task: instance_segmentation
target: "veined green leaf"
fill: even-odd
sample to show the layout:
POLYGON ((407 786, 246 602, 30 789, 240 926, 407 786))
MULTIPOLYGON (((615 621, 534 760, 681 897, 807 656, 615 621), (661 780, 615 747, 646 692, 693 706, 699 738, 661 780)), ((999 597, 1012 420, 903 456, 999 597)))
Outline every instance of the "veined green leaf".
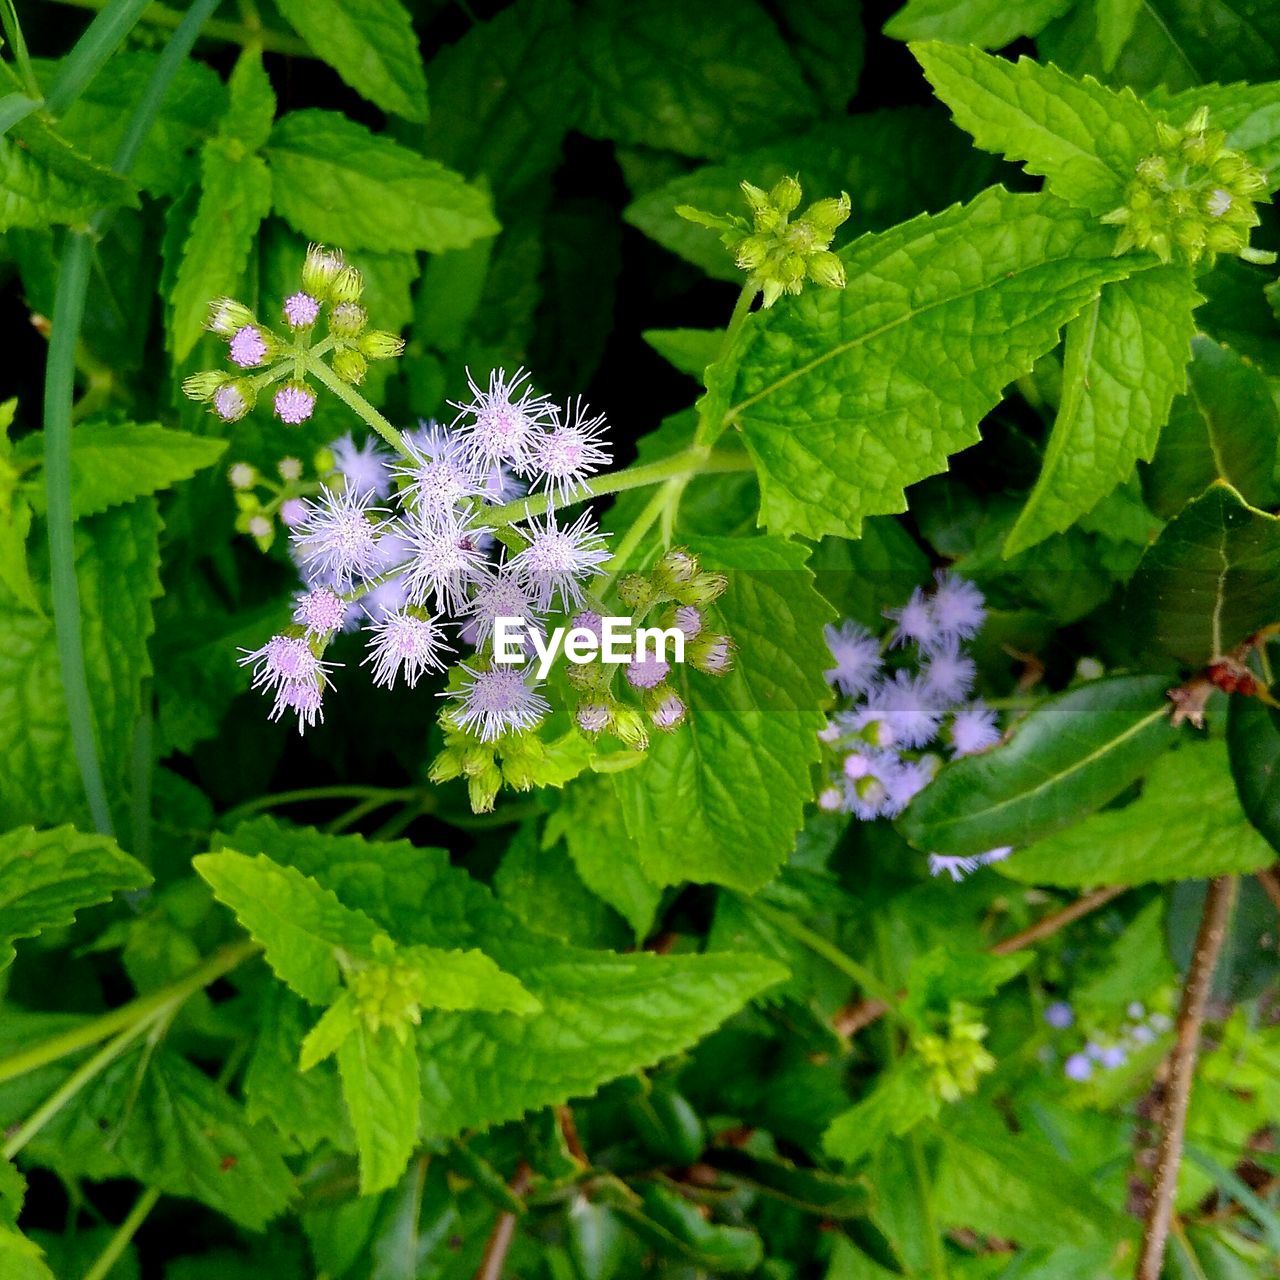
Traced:
POLYGON ((1280 459, 1280 414, 1267 379, 1257 368, 1230 349, 1200 335, 1192 343, 1193 359, 1188 369, 1189 384, 1186 396, 1176 401, 1155 456, 1144 477, 1144 491, 1154 510, 1167 519, 1176 516, 1189 501, 1199 496, 1217 479, 1229 484, 1251 505, 1268 508, 1276 494, 1277 463, 1280 459))
POLYGON ((1185 371, 1195 327, 1191 312, 1201 300, 1186 266, 1167 266, 1112 283, 1068 325, 1063 373, 1063 393, 1039 477, 1003 547, 1009 557, 1070 526, 1127 478, 1138 460, 1151 460, 1175 395, 1186 389, 1185 371))
POLYGON ((944 766, 932 783, 911 804, 897 826, 917 849, 951 855, 974 855, 996 847, 1020 847, 1071 824, 1111 800, 1152 765, 1178 736, 1168 716, 1167 681, 1159 676, 1123 676, 1093 681, 1047 700, 1017 726, 1008 742, 981 754, 963 758, 944 766))
POLYGON ((1035 843, 998 866, 1002 872, 1019 881, 1067 886, 1127 885, 1152 881, 1162 882, 1256 871, 1273 861, 1276 854, 1246 820, 1231 777, 1225 743, 1214 741, 1188 743, 1156 760, 1144 781, 1141 797, 1122 808, 1098 813, 1081 823, 1035 843))
POLYGON ((388 113, 421 123, 427 119, 427 85, 411 17, 399 0, 277 0, 280 12, 318 55, 333 66, 346 83, 388 113))
POLYGON ((1280 854, 1280 713, 1255 698, 1232 697, 1228 716, 1227 737, 1231 768, 1240 802, 1252 825, 1264 835, 1276 852, 1280 854))
POLYGON ((1156 148, 1156 116, 1128 89, 1116 93, 1091 78, 1076 80, 1051 65, 1042 65, 1024 57, 1014 63, 970 49, 931 41, 911 45, 937 95, 950 107, 957 124, 972 134, 978 146, 1024 163, 1029 172, 1044 177, 1052 193, 1098 217, 1121 205, 1139 159, 1156 148))
POLYGON ((69 925, 79 909, 105 901, 118 891, 146 886, 152 878, 143 866, 125 853, 108 837, 82 834, 69 825, 42 832, 26 827, 0 835, 0 970, 14 959, 13 940, 38 935, 43 929, 69 925))
POLYGON ((772 529, 819 537, 829 532, 856 537, 865 517, 905 510, 904 487, 944 469, 950 455, 979 441, 978 422, 999 400, 1003 389, 1055 345, 1061 327, 1095 297, 1102 286, 1148 264, 1143 260, 1113 258, 1110 233, 1055 199, 1041 195, 1014 195, 994 187, 966 205, 858 240, 842 252, 850 284, 843 291, 813 290, 748 321, 733 357, 712 369, 728 371, 728 385, 713 384, 710 394, 726 404, 728 421, 739 424, 762 477, 762 520, 772 529))
POLYGON ((1144 554, 1129 588, 1126 607, 1132 626, 1157 649, 1192 665, 1228 654, 1254 631, 1280 619, 1280 519, 1250 506, 1232 486, 1217 480, 1205 494, 1187 506, 1144 554))
POLYGON ((395 252, 421 248, 434 253, 464 247, 499 230, 487 195, 451 170, 366 129, 336 112, 306 110, 289 113, 275 124, 267 154, 272 167, 275 209, 298 231, 308 237, 345 248, 395 252))
POLYGON ((360 1193, 366 1195, 392 1187, 399 1179, 418 1141, 421 1097, 420 1073, 414 1038, 408 1034, 400 1038, 388 1027, 372 1033, 363 1023, 357 1021, 351 1034, 344 1038, 337 1051, 343 1094, 355 1133, 360 1160, 360 1193))
POLYGON ((738 646, 735 670, 719 679, 684 672, 681 692, 689 708, 689 732, 655 736, 644 765, 615 776, 614 783, 646 877, 660 884, 707 880, 752 892, 774 876, 793 846, 813 784, 811 770, 819 755, 816 734, 822 726, 828 692, 821 674, 831 660, 822 631, 832 612, 814 588, 803 548, 774 538, 690 540, 707 568, 729 572, 731 584, 716 606, 738 646))
POLYGON ((882 1075, 872 1091, 834 1119, 823 1134, 822 1146, 827 1155, 846 1164, 857 1164, 890 1138, 902 1136, 922 1121, 937 1114, 941 1105, 940 1098, 929 1088, 926 1075, 918 1059, 906 1059, 895 1064, 893 1068, 882 1075))
POLYGON ((1226 145, 1245 153, 1252 162, 1267 173, 1272 191, 1280 184, 1280 80, 1262 84, 1205 84, 1173 95, 1158 86, 1147 99, 1150 105, 1175 122, 1186 118, 1203 106, 1209 109, 1211 126, 1227 132, 1226 145))
POLYGON ((909 0, 884 26, 885 35, 905 41, 933 39, 988 49, 999 49, 1020 37, 1037 35, 1048 23, 1071 8, 1071 0, 909 0))

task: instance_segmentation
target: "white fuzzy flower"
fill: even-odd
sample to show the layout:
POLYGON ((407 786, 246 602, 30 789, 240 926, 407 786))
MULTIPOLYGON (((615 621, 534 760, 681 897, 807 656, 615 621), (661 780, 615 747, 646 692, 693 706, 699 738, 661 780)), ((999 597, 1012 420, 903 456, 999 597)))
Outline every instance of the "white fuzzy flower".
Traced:
POLYGON ((846 620, 838 626, 827 625, 824 632, 828 647, 835 661, 835 666, 824 673, 826 680, 846 696, 855 696, 864 692, 874 683, 881 665, 879 641, 856 622, 846 620))
POLYGON ((377 574, 379 561, 378 542, 383 523, 375 518, 384 512, 372 506, 373 495, 346 489, 339 493, 327 488, 322 490, 318 499, 308 501, 306 518, 292 531, 292 538, 308 582, 326 581, 331 585, 349 586, 355 581, 366 581, 377 574))
POLYGON ((510 666, 496 667, 490 670, 474 670, 464 665, 463 669, 471 679, 458 690, 445 692, 441 695, 455 699, 458 705, 452 714, 460 728, 478 735, 484 741, 492 741, 507 732, 525 730, 534 727, 550 709, 549 703, 525 678, 520 669, 510 666))
POLYGON ((532 487, 544 486, 553 497, 561 500, 573 489, 601 467, 609 463, 612 454, 603 441, 608 429, 604 415, 592 416, 579 397, 568 405, 549 430, 534 438, 529 469, 535 476, 532 487))
POLYGON ((432 607, 436 613, 459 613, 465 608, 468 587, 482 579, 487 571, 482 539, 493 532, 489 529, 469 527, 464 518, 455 515, 435 522, 414 516, 397 527, 397 532, 409 543, 410 553, 403 575, 408 598, 419 607, 432 607))
POLYGON ((521 469, 528 465, 538 436, 554 424, 554 410, 548 398, 537 394, 528 383, 528 374, 522 369, 510 376, 500 369, 490 372, 487 390, 481 390, 468 372, 468 381, 471 399, 465 402, 453 402, 459 413, 456 425, 474 463, 487 468, 500 463, 510 463, 521 469))
POLYGON ((433 619, 408 612, 401 611, 388 614, 366 629, 370 637, 367 655, 361 664, 372 663, 373 683, 379 686, 393 687, 397 676, 401 674, 412 689, 424 672, 442 670, 445 665, 442 654, 451 651, 444 638, 443 628, 433 619))
POLYGON ((344 477, 349 488, 360 494, 371 493, 378 497, 385 497, 391 489, 391 455, 381 448, 373 438, 368 438, 359 446, 355 445, 353 436, 349 434, 331 442, 328 447, 334 458, 335 467, 344 477))
POLYGON ((547 611, 557 597, 566 612, 582 603, 585 584, 609 558, 610 554, 590 514, 584 511, 572 525, 562 527, 557 524, 554 513, 548 512, 541 523, 531 516, 526 527, 519 529, 529 542, 510 562, 511 569, 529 589, 539 610, 547 611))

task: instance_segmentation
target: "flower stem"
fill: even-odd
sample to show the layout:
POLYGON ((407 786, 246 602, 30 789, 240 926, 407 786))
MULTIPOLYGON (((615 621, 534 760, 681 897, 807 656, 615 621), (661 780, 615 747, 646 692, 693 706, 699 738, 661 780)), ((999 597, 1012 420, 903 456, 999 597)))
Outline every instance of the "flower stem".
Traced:
POLYGON ((407 457, 412 456, 400 432, 362 396, 310 352, 302 353, 301 361, 308 373, 339 398, 401 455, 407 457))
POLYGON ((336 785, 322 787, 292 790, 259 796, 227 811, 219 819, 220 828, 227 830, 242 820, 264 810, 283 806, 320 800, 339 799, 358 801, 378 801, 381 805, 420 798, 422 793, 416 788, 390 788, 354 785, 336 785))
POLYGON ((121 1223, 91 1267, 85 1274, 83 1280, 105 1280, 159 1199, 162 1193, 157 1188, 147 1188, 138 1198, 130 1212, 121 1223))
MULTIPOLYGON (((244 25, 224 19, 207 22, 202 34, 210 39, 244 46, 254 44, 266 51, 307 58, 316 58, 315 54, 304 40, 289 33, 264 28, 260 31, 250 29, 244 25)), ((160 3, 149 4, 141 15, 141 22, 162 28, 177 28, 184 16, 183 12, 160 3)), ((58 2, 73 7, 94 11, 103 9, 109 0, 58 0, 58 2)))
POLYGON ((155 991, 0 1060, 0 1083, 22 1076, 69 1055, 92 1046, 142 1022, 150 1022, 153 1017, 176 1010, 189 997, 232 970, 260 949, 257 942, 247 938, 220 948, 183 977, 155 991))
MULTIPOLYGON (((749 471, 755 466, 747 454, 735 450, 713 451, 700 448, 690 448, 657 461, 603 474, 571 490, 563 500, 556 501, 557 509, 594 498, 662 482, 673 478, 705 474, 749 471)), ((487 523, 501 525, 545 512, 548 506, 548 495, 543 493, 518 500, 484 511, 487 523)))

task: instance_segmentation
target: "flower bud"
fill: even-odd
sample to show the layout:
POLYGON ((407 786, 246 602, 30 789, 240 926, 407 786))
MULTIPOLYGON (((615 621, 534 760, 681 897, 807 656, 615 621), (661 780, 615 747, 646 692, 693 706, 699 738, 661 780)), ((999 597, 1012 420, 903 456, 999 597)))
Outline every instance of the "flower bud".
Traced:
POLYGON ((273 398, 273 406, 276 416, 284 423, 290 425, 298 425, 310 418, 314 409, 316 397, 314 391, 303 382, 292 379, 277 390, 273 398))
POLYGON ((312 243, 308 248, 301 273, 301 282, 305 292, 317 298, 327 298, 332 283, 345 264, 341 254, 312 243))
POLYGON ((491 764, 484 771, 468 779, 468 793, 470 805, 473 813, 484 813, 492 811, 499 790, 502 784, 502 774, 496 765, 491 764))
POLYGON ((647 690, 643 696, 644 707, 654 727, 664 732, 673 732, 684 722, 687 710, 685 703, 675 691, 667 684, 662 684, 653 689, 647 690))
POLYGON ((428 779, 434 783, 446 782, 460 777, 463 773, 461 752, 451 746, 443 750, 437 755, 432 763, 428 772, 428 779))
POLYGON ((848 219, 851 213, 851 202, 847 193, 842 192, 840 197, 820 200, 811 205, 802 216, 802 221, 813 227, 829 243, 836 230, 848 219))
POLYGON ((223 297, 212 301, 209 305, 209 311, 205 326, 208 330, 228 338, 245 326, 255 323, 255 317, 248 308, 234 299, 223 297))
POLYGON ((387 331, 371 330, 362 335, 357 341, 358 350, 369 359, 376 360, 396 358, 403 354, 405 345, 404 340, 398 336, 387 331))
POLYGON ((228 480, 234 490, 247 490, 256 485, 258 478, 258 473, 252 465, 244 462, 237 462, 229 469, 228 480))
POLYGON ((631 608, 643 613, 656 600, 656 592, 650 580, 641 574, 631 573, 625 575, 618 581, 617 588, 619 599, 631 608))
POLYGON ((195 401, 204 402, 210 400, 221 386, 231 380, 227 375, 213 370, 190 375, 182 382, 182 391, 187 397, 195 401))
POLYGON ((355 337, 362 333, 368 322, 368 314, 362 306, 355 302, 346 302, 332 307, 329 318, 329 332, 336 337, 350 338, 355 337))
POLYGON ((300 479, 302 474, 302 464, 297 458, 287 457, 280 459, 277 465, 277 470, 282 480, 288 483, 294 482, 300 479))
POLYGON ((1152 154, 1141 159, 1136 167, 1136 171, 1140 180, 1149 186, 1156 187, 1163 185, 1168 180, 1168 166, 1164 157, 1158 154, 1152 154))
POLYGON ((235 379, 225 382, 216 390, 211 398, 213 411, 224 421, 231 422, 240 420, 250 412, 256 402, 256 393, 250 380, 246 379, 235 379))
POLYGON ((608 703, 599 701, 584 701, 578 705, 575 714, 575 720, 580 730, 593 737, 609 729, 614 723, 614 713, 608 703))
POLYGON ((801 185, 795 177, 785 176, 774 185, 769 194, 769 203, 782 214, 790 214, 798 207, 803 195, 801 185))
POLYGON ((648 745, 648 733, 643 717, 635 708, 618 704, 614 709, 613 734, 625 745, 635 750, 644 751, 648 745))
POLYGON ((700 567, 698 559, 684 548, 672 548, 665 553, 657 565, 654 576, 665 589, 692 581, 698 573, 700 567))
POLYGON ((313 457, 313 467, 318 476, 325 477, 330 475, 336 470, 336 460, 332 451, 327 447, 322 447, 316 451, 313 457))
POLYGON ((368 365, 364 355, 355 349, 345 348, 334 353, 331 362, 334 373, 347 382, 357 385, 362 382, 367 372, 368 365))
POLYGON ((744 271, 754 271, 763 265, 767 257, 769 242, 763 235, 750 235, 741 240, 737 246, 735 254, 735 261, 737 266, 744 271))
POLYGON ((682 586, 674 593, 680 604, 705 606, 721 596, 727 588, 728 581, 725 575, 719 573, 699 572, 692 580, 682 586))
POLYGON ((760 212, 770 207, 770 198, 768 193, 748 181, 743 180, 740 184, 744 197, 753 212, 760 212))
POLYGON ((352 303, 358 302, 363 292, 363 277, 361 272, 354 267, 348 265, 342 267, 334 278, 330 287, 330 298, 335 304, 352 303))
POLYGON ((824 251, 811 256, 807 261, 807 269, 810 279, 821 286, 836 289, 843 289, 846 284, 846 275, 843 262, 835 253, 824 251))
POLYGON ((708 675, 719 676, 728 673, 734 665, 734 646, 729 636, 713 634, 704 634, 691 647, 689 660, 696 669, 708 675))

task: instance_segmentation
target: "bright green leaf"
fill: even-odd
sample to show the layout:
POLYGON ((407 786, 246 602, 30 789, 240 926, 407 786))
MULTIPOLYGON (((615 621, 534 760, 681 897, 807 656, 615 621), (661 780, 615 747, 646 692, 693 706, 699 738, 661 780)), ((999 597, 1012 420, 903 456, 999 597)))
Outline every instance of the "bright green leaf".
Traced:
POLYGON ((928 1085, 926 1076, 917 1059, 909 1059, 898 1063, 880 1077, 872 1092, 835 1118, 823 1134, 822 1147, 827 1155, 846 1164, 858 1163, 890 1138, 904 1135, 922 1121, 937 1114, 941 1102, 928 1085))
POLYGON ((969 856, 1002 846, 1020 847, 1075 822, 1113 798, 1150 767, 1178 736, 1170 722, 1165 680, 1157 676, 1124 676, 1093 681, 1047 700, 1020 722, 1007 742, 981 754, 960 759, 946 765, 897 822, 900 830, 917 849, 949 855, 969 856))
POLYGON ((336 1049, 344 1097, 355 1133, 360 1160, 360 1191, 363 1196, 392 1187, 399 1179, 418 1141, 421 1089, 418 1061, 413 1036, 398 1037, 390 1027, 373 1032, 359 1021, 336 1049))
POLYGON ((395 252, 421 248, 436 253, 468 245, 499 230, 487 196, 451 170, 366 129, 336 112, 306 110, 289 113, 276 123, 267 154, 272 167, 275 209, 302 235, 345 248, 395 252))
POLYGON ((1280 854, 1280 714, 1257 699, 1239 697, 1231 699, 1227 733, 1231 767, 1240 802, 1252 825, 1265 836, 1275 850, 1280 854))
POLYGON ((1003 547, 1008 557, 1070 526, 1129 476, 1138 460, 1150 461, 1175 396, 1186 388, 1185 370, 1195 327, 1191 312, 1201 299, 1185 266, 1167 266, 1107 285, 1096 299, 1067 327, 1062 396, 1039 477, 1003 547))
POLYGON ((962 45, 974 45, 984 49, 999 49, 1020 37, 1035 36, 1051 21, 1069 9, 1073 0, 908 0, 907 4, 893 15, 884 28, 885 34, 903 41, 936 39, 962 45))
POLYGON ((427 87, 417 40, 409 13, 398 0, 277 0, 281 13, 317 54, 334 67, 346 83, 388 113, 419 123, 427 119, 427 87))
POLYGON ((1274 860, 1275 853, 1246 819, 1232 782, 1225 743, 1215 740, 1188 744, 1159 758, 1146 776, 1141 797, 1121 808, 1095 814, 1081 823, 1035 843, 1000 865, 1000 871, 1024 882, 1083 887, 1211 877, 1259 870, 1274 860))

